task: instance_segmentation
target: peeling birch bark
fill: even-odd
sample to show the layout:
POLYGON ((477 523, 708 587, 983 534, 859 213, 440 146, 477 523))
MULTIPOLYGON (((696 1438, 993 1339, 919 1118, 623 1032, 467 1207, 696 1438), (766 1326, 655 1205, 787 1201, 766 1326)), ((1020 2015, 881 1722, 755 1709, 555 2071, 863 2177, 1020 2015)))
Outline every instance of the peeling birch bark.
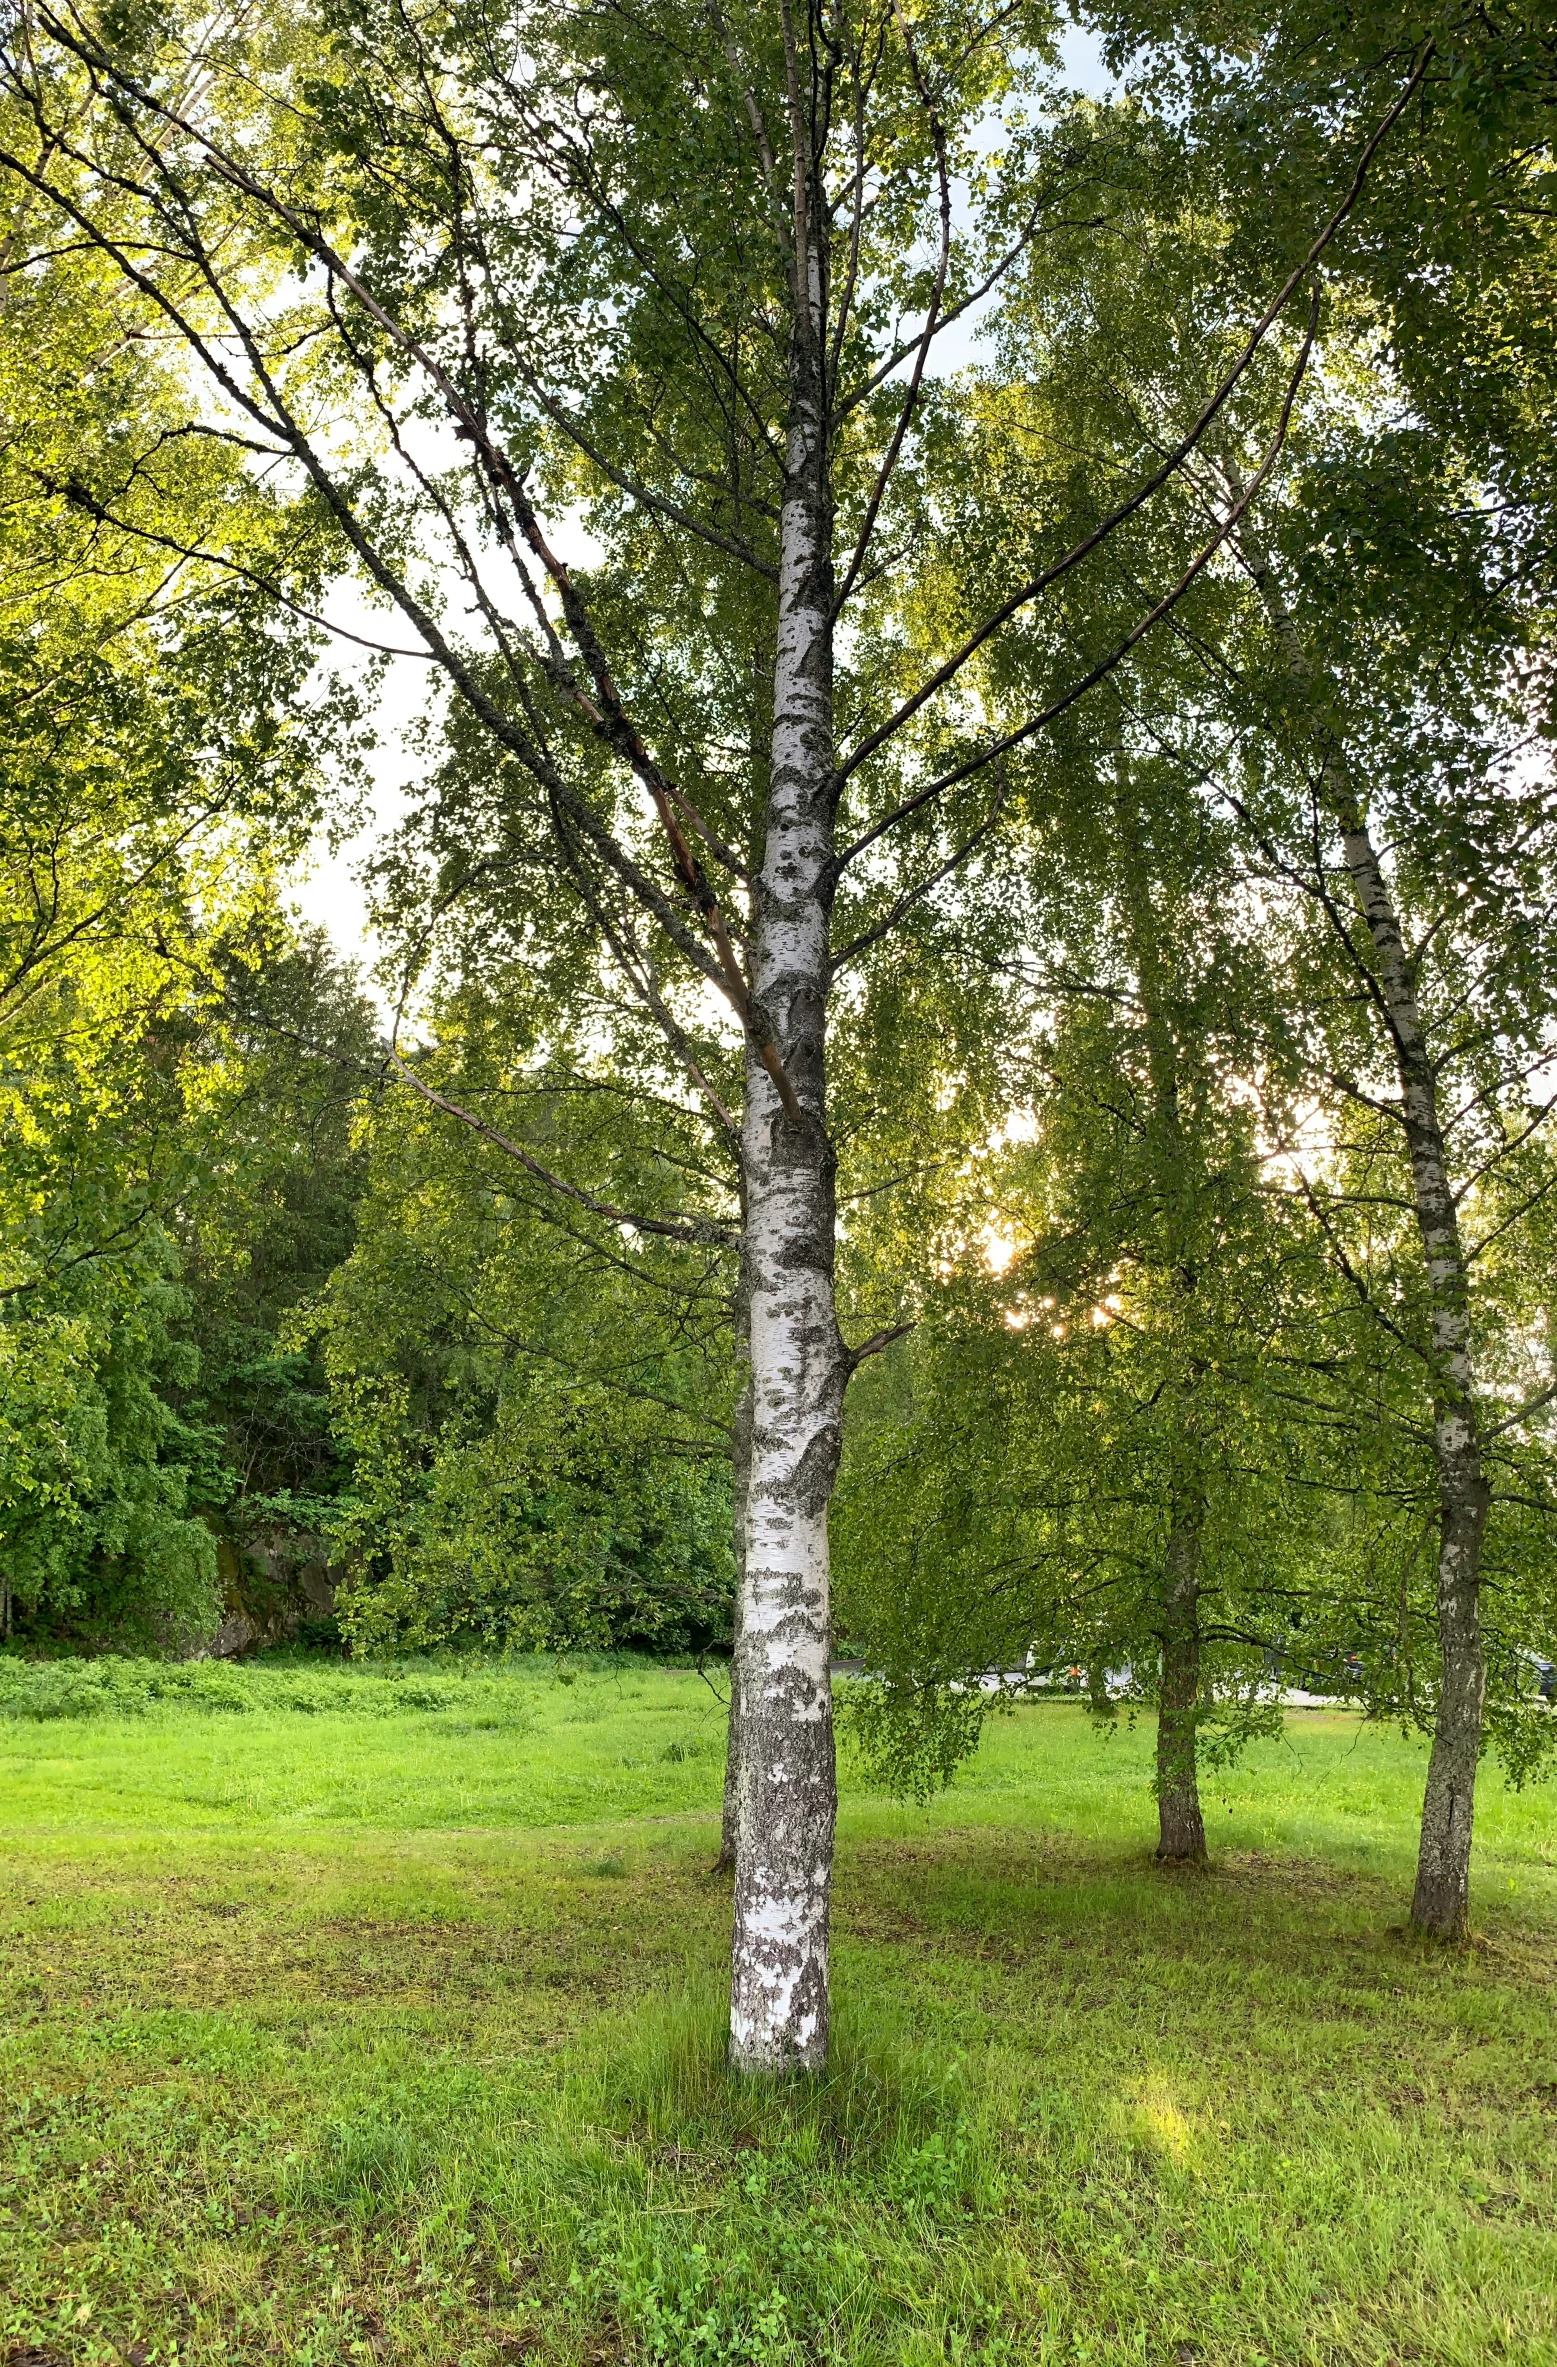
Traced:
POLYGON ((825 266, 797 139, 795 281, 774 678, 771 775, 763 850, 753 884, 750 971, 753 997, 802 1107, 800 1122, 785 1112, 774 1080, 749 1043, 742 1146, 746 1199, 745 1258, 752 1394, 743 1599, 737 1671, 741 1757, 732 1957, 731 2061, 739 2071, 764 2072, 821 2068, 828 2046, 829 1911, 836 1786, 830 1683, 828 1508, 838 1463, 847 1361, 834 1306, 835 1158, 826 1130, 825 1029, 837 792, 833 738, 832 531, 824 364, 825 266))
POLYGON ((1434 1400, 1432 1425, 1440 1512, 1436 1589, 1441 1665, 1439 1696, 1423 1808, 1412 1924, 1427 1936, 1454 1941, 1466 1936, 1476 1776, 1483 1734, 1486 1676, 1480 1617, 1481 1553, 1489 1503, 1477 1421, 1467 1268, 1446 1152, 1433 1063, 1397 912, 1340 733, 1325 711, 1321 685, 1266 554, 1252 538, 1243 538, 1245 557, 1293 676, 1316 698, 1322 796, 1338 829, 1357 905, 1367 929, 1387 1015, 1413 1186, 1413 1204, 1428 1279, 1434 1400))

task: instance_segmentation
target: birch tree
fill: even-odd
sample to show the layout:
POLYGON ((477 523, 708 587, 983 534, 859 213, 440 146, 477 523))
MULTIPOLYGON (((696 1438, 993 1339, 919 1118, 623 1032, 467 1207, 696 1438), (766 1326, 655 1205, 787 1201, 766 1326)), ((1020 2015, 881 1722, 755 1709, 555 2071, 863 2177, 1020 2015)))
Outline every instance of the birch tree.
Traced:
MULTIPOLYGON (((1200 645, 1235 730, 1253 724, 1286 785, 1243 743, 1245 811, 1263 862, 1322 915, 1345 985, 1310 983, 1327 1018, 1338 1139, 1370 1144, 1352 1189, 1395 1209, 1415 1233, 1416 1274, 1386 1256, 1381 1290, 1336 1215, 1337 1272, 1418 1366, 1436 1516, 1435 1589, 1440 1661, 1412 1921, 1425 1934, 1455 1940, 1467 1932, 1476 1765, 1487 1738, 1489 1534, 1547 1514, 1545 1486, 1528 1475, 1546 1456, 1547 1351, 1517 1349, 1503 1294, 1550 1186, 1541 1144, 1552 1106, 1550 651, 1552 468, 1549 309, 1557 278, 1550 123, 1557 82, 1540 12, 1517 8, 1445 29, 1417 144, 1380 162, 1378 235, 1333 274, 1330 396, 1295 440, 1281 483, 1246 515, 1234 540, 1258 629, 1200 645)), ((1307 15, 1278 7, 1262 19, 1258 70, 1167 37, 1193 94, 1194 136, 1258 256, 1272 211, 1297 199, 1325 117, 1422 35, 1412 12, 1369 6, 1337 25, 1318 67, 1307 15)), ((1513 1589, 1500 1541, 1492 1600, 1506 1660, 1511 1619, 1542 1625, 1544 1605, 1513 1589)), ((1227 446, 1203 477, 1208 510, 1239 501, 1242 475, 1227 446)))
MULTIPOLYGON (((1269 547, 1252 525, 1239 544, 1282 677, 1276 739, 1302 763, 1315 840, 1327 828, 1340 863, 1285 858, 1330 921, 1336 951, 1378 1033, 1359 1066, 1339 1065, 1332 1081, 1367 1123, 1386 1114, 1408 1176, 1407 1202, 1420 1246, 1421 1300, 1407 1331, 1423 1364, 1437 1493, 1436 1609, 1441 1665, 1411 1921, 1432 1937, 1463 1938, 1468 1925, 1476 1771, 1484 1742, 1487 1672, 1482 1632, 1484 1546, 1494 1487, 1488 1452, 1495 1436, 1542 1414, 1549 1393, 1538 1383, 1532 1407, 1508 1406, 1493 1389, 1495 1304, 1477 1307, 1476 1263, 1530 1212, 1499 1189, 1500 1169, 1528 1153, 1550 1116, 1553 1012, 1530 958, 1549 928, 1547 891, 1535 850, 1551 845, 1552 791, 1540 768, 1524 788, 1516 785, 1518 718, 1478 681, 1455 716, 1386 789, 1358 747, 1382 722, 1379 671, 1366 687, 1355 671, 1326 668, 1305 636, 1269 547), (1454 772, 1464 780, 1461 829, 1428 817, 1454 772), (1471 720, 1479 706, 1493 729, 1471 720)), ((1340 1266, 1382 1323, 1399 1326, 1401 1311, 1381 1301, 1337 1237, 1340 1266)), ((1536 1172, 1529 1199, 1538 1206, 1550 1180, 1536 1172)))
MULTIPOLYGON (((828 1517, 847 1380, 878 1340, 841 1337, 834 1286, 838 1154, 827 1088, 828 1011, 838 981, 999 823, 998 757, 1044 730, 1164 617, 1232 530, 1223 519, 1175 580, 1143 587, 1138 615, 1035 712, 994 723, 984 689, 1002 638, 1170 485, 1360 204, 1370 163, 1421 85, 1409 59, 1371 122, 1335 145, 1327 192, 1166 456, 1147 456, 1078 541, 1035 516, 1003 582, 930 654, 898 630, 893 597, 935 476, 958 463, 935 393, 939 343, 1049 237, 1107 217, 1104 155, 1093 119, 1041 99, 1049 12, 898 5, 469 7, 412 14, 350 0, 313 21, 181 20, 144 39, 81 11, 43 7, 7 45, 8 82, 31 127, 0 158, 55 223, 120 269, 157 334, 182 341, 195 375, 189 430, 228 437, 308 495, 366 585, 459 704, 510 804, 484 862, 505 860, 522 810, 603 967, 631 986, 719 1146, 720 1170, 681 1209, 641 1211, 592 1195, 601 1222, 644 1222, 690 1247, 740 1231, 739 1331, 751 1389, 738 1685, 741 1782, 730 2009, 733 2061, 748 2071, 815 2066, 826 2057, 829 1888, 835 1791, 828 1669, 828 1517)), ((506 1132, 513 1156, 571 1184, 506 1132)), ((505 1130, 442 1097, 448 1119, 505 1130)), ((398 1055, 406 1090, 436 1092, 398 1055)))
POLYGON ((964 1172, 931 1244, 920 1329, 873 1377, 844 1468, 841 1584, 852 1630, 885 1678, 854 1701, 868 1752, 888 1776, 915 1789, 948 1774, 996 1700, 980 1680, 999 1667, 1011 1692, 1077 1669, 1102 1720, 1124 1699, 1156 1711, 1157 1856, 1168 1864, 1205 1862, 1200 1776, 1274 1723, 1269 1651, 1292 1617, 1324 1521, 1301 1399, 1326 1277, 1311 1232, 1266 1173, 1258 1114, 1243 1075, 1268 1039, 1271 972, 1254 914, 1226 895, 1230 833, 1170 770, 1095 742, 1076 751, 1062 821, 1036 839, 1053 865, 1030 857, 1024 894, 1005 896, 1008 948, 1000 960, 1013 1009, 1006 1063, 1019 1137, 964 1172))
MULTIPOLYGON (((1229 537, 1238 572, 1171 622, 1185 666, 1174 689, 1118 679, 1133 728, 1167 749, 1242 826, 1239 866, 1278 911, 1305 904, 1324 932, 1288 966, 1288 1016, 1308 1074, 1314 1157, 1280 1119, 1338 1282, 1375 1327, 1380 1352, 1414 1374, 1395 1403, 1401 1471, 1424 1444, 1436 1533, 1434 1607, 1439 1660, 1413 1922, 1436 1938, 1465 1935, 1476 1766, 1487 1739, 1487 1528, 1548 1516, 1541 1466, 1549 1377, 1544 1344, 1518 1347, 1502 1294, 1550 1186, 1541 1142, 1552 1109, 1550 651, 1548 364, 1537 314, 1553 283, 1535 53, 1519 20, 1474 32, 1432 65, 1432 127, 1414 159, 1391 155, 1381 174, 1390 233, 1329 270, 1316 331, 1326 366, 1306 391, 1279 469, 1229 537)), ((1268 189, 1301 186, 1317 108, 1306 35, 1282 17, 1257 72, 1222 64, 1187 73, 1201 213, 1164 226, 1157 268, 1180 291, 1169 315, 1213 334, 1220 289, 1279 250, 1268 189)), ((1175 336, 1116 379, 1095 413, 1099 433, 1124 445, 1152 417, 1161 443, 1195 383, 1196 361, 1175 336)), ((1204 443, 1188 474, 1207 521, 1241 506, 1248 474, 1235 434, 1204 443)), ((1388 12, 1363 12, 1323 80, 1327 104, 1344 103, 1348 72, 1364 82, 1404 29, 1388 12)), ((1519 1622, 1541 1629, 1546 1612, 1512 1576, 1500 1543, 1497 1623, 1505 1689, 1519 1622)), ((1375 1366, 1352 1334, 1358 1377, 1375 1366)))
MULTIPOLYGON (((1243 502, 1260 448, 1225 417, 1194 454, 1183 481, 1200 517, 1162 504, 1141 534, 1113 545, 1115 602, 1135 576, 1172 569, 1220 519, 1232 565, 1209 569, 1168 625, 1173 659, 1121 667, 1101 695, 1127 745, 1165 757, 1183 786, 1236 823, 1225 842, 1224 896, 1257 898, 1268 916, 1266 1024, 1279 1030, 1246 1056, 1249 1087, 1267 1098, 1268 1145, 1283 1146, 1329 1248, 1333 1343, 1308 1392, 1350 1431, 1359 1507, 1368 1494, 1384 1534, 1421 1518, 1426 1488, 1436 1535, 1432 1625, 1439 1673, 1419 1693, 1403 1588, 1396 1636, 1356 1562, 1322 1619, 1332 1641, 1348 1619, 1368 1658, 1365 1697, 1434 1731, 1413 1919, 1425 1932, 1458 1938, 1468 1911, 1470 1832, 1477 1757, 1487 1741, 1489 1517, 1497 1534, 1491 1615, 1500 1695, 1497 1728, 1516 1770, 1530 1765, 1539 1725, 1520 1715, 1519 1654, 1551 1618, 1539 1584, 1530 1587, 1523 1535, 1551 1515, 1544 1471, 1550 1398, 1544 1313, 1530 1325, 1533 1221, 1550 1191, 1549 378, 1539 308, 1550 289, 1549 172, 1531 99, 1537 68, 1519 26, 1463 29, 1430 66, 1432 129, 1414 156, 1381 162, 1391 236, 1329 261, 1313 320, 1326 369, 1301 396, 1279 466, 1253 504, 1243 502), (1496 61, 1524 58, 1511 96, 1493 89, 1496 61), (1486 155, 1465 92, 1486 95, 1486 155)), ((1004 379, 978 398, 990 423, 1009 421, 1007 450, 982 464, 982 564, 1030 493, 1079 445, 1121 465, 1144 433, 1169 450, 1211 354, 1237 331, 1228 291, 1271 267, 1319 137, 1312 29, 1283 19, 1254 63, 1215 59, 1185 69, 1186 134, 1177 177, 1148 174, 1141 195, 1153 228, 1077 275, 1067 304, 1061 273, 1029 274, 1004 308, 1004 379), (1058 346, 1071 366, 1036 392, 1058 346)), ((1344 107, 1385 68, 1404 27, 1386 12, 1362 12, 1339 54, 1319 51, 1325 107, 1344 107)), ((1054 664, 1049 614, 1015 652, 1029 675, 1054 664)))
MULTIPOLYGON (((1435 1528, 1434 1616, 1439 1657, 1412 1923, 1436 1939, 1466 1936, 1476 1772, 1487 1739, 1486 1556, 1489 1517, 1500 1492, 1547 1518, 1546 1489, 1508 1460, 1542 1456, 1551 1380, 1540 1334, 1522 1351, 1485 1258, 1530 1255, 1530 1220, 1552 1189, 1544 1138, 1553 1108, 1554 1015, 1549 984, 1553 786, 1544 741, 1544 619, 1493 488, 1471 457, 1432 437, 1401 436, 1338 409, 1308 422, 1277 494, 1241 522, 1233 543, 1251 598, 1243 618, 1184 645, 1204 668, 1222 754, 1207 767, 1205 713, 1186 762, 1208 771, 1245 833, 1246 860, 1277 902, 1306 901, 1326 936, 1289 970, 1290 1017, 1308 1079, 1312 1149, 1279 1118, 1310 1211, 1326 1239, 1338 1287, 1373 1325, 1396 1376, 1400 1450, 1411 1432, 1427 1445, 1435 1528)), ((1201 473, 1208 510, 1236 503, 1242 480, 1225 448, 1201 473)), ((1518 1591, 1499 1611, 1506 1688, 1517 1646, 1518 1591)), ((1353 1335, 1360 1405, 1376 1359, 1353 1335)))

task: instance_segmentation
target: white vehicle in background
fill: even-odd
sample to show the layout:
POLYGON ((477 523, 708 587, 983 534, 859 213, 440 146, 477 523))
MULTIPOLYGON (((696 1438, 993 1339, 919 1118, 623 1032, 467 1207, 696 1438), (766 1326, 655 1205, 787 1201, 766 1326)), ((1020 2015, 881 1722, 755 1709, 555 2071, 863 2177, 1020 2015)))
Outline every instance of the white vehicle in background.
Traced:
POLYGON ((1536 1690, 1539 1696, 1549 1707, 1557 1702, 1557 1664, 1543 1654, 1532 1651, 1524 1651, 1518 1656, 1529 1664, 1536 1673, 1536 1690))

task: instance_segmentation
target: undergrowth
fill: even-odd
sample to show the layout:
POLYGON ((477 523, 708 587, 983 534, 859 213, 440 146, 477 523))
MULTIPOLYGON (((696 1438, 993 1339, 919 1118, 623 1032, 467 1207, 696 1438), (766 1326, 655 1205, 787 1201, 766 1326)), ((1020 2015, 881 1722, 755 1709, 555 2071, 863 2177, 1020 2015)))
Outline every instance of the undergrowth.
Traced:
MULTIPOLYGON (((468 1709, 484 1702, 515 1708, 515 1678, 492 1664, 475 1661, 437 1665, 412 1661, 362 1664, 296 1660, 251 1664, 214 1660, 175 1662, 123 1656, 32 1661, 0 1655, 0 1716, 32 1721, 92 1717, 143 1717, 160 1709, 230 1715, 302 1714, 395 1717, 408 1711, 437 1712, 468 1709)), ((543 1662, 535 1676, 551 1679, 555 1665, 543 1662)))

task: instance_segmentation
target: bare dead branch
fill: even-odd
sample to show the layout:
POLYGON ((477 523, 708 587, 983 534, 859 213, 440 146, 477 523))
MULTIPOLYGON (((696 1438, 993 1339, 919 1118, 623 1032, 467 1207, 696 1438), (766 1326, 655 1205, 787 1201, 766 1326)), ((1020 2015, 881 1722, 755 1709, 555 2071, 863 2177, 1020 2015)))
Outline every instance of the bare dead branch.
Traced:
POLYGON ((650 1217, 624 1210, 553 1174, 509 1136, 425 1082, 399 1055, 391 1049, 386 1057, 395 1075, 426 1101, 494 1145, 550 1189, 609 1222, 696 1247, 730 1248, 739 1242, 738 1230, 711 1220, 681 1217, 670 1219, 650 1217))
POLYGON ((869 1357, 883 1352, 898 1339, 908 1336, 917 1327, 913 1321, 907 1321, 878 1330, 856 1347, 846 1352, 850 1373, 869 1357))

